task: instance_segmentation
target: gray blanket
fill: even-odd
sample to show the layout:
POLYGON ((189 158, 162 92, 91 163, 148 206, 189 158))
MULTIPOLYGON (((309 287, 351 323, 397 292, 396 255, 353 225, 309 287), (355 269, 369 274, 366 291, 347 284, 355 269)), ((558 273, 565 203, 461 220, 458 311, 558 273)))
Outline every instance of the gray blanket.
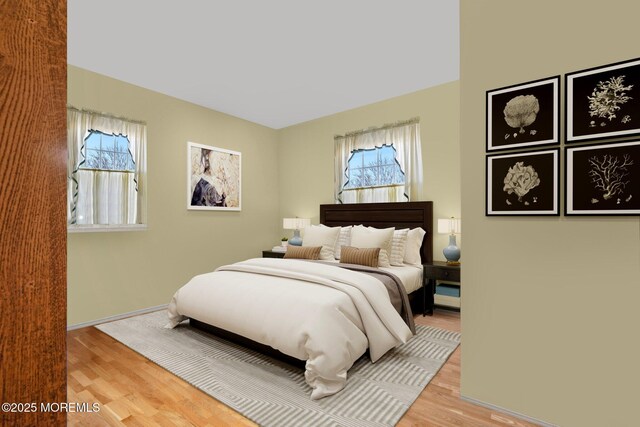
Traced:
POLYGON ((401 316, 414 335, 416 334, 415 326, 411 309, 405 287, 397 276, 384 270, 360 265, 330 262, 326 261, 312 261, 315 262, 365 273, 381 281, 385 286, 388 292, 391 303, 401 316))

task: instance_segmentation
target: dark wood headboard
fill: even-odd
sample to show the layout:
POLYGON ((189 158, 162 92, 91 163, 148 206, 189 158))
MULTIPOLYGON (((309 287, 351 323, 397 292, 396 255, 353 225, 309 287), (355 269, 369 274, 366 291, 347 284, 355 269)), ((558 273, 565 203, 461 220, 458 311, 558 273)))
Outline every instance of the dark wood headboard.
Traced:
POLYGON ((413 202, 371 203, 349 204, 326 204, 320 205, 320 223, 329 226, 365 225, 379 228, 396 227, 397 229, 422 227, 426 232, 421 251, 422 262, 431 262, 433 258, 433 202, 429 201, 413 202))

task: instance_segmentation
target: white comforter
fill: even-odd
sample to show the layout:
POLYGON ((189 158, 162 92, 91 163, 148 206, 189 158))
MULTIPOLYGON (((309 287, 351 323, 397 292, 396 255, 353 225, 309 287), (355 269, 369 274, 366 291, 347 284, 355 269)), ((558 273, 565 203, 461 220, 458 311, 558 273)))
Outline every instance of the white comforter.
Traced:
POLYGON ((258 258, 221 267, 214 272, 196 276, 176 292, 169 306, 170 327, 174 327, 184 319, 190 317, 270 346, 288 355, 306 361, 305 381, 313 388, 311 398, 316 399, 336 393, 346 385, 347 369, 369 348, 373 363, 389 350, 407 341, 413 334, 390 303, 387 290, 379 280, 365 274, 332 266, 295 260, 258 258))

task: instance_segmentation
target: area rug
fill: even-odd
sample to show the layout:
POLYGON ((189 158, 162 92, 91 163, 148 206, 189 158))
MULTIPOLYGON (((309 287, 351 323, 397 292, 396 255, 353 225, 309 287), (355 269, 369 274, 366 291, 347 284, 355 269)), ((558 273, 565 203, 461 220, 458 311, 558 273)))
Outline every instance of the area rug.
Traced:
POLYGON ((347 387, 335 395, 314 401, 310 399, 311 388, 305 383, 303 370, 190 327, 186 321, 174 329, 165 329, 168 319, 165 310, 100 325, 97 328, 152 361, 262 426, 394 426, 460 343, 460 334, 432 327, 416 325, 417 333, 409 342, 389 352, 373 365, 367 357, 360 358, 349 371, 347 387))

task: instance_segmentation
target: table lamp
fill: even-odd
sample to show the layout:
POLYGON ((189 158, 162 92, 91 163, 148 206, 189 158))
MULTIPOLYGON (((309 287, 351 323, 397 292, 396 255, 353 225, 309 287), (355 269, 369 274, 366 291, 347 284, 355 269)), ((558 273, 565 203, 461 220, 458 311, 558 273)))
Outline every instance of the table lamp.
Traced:
POLYGON ((294 236, 288 240, 288 244, 296 246, 302 246, 302 239, 300 235, 300 229, 305 228, 310 225, 310 219, 304 218, 299 218, 283 218, 283 228, 287 230, 294 230, 294 236))
POLYGON ((461 252, 456 243, 456 234, 461 234, 461 219, 452 217, 448 219, 438 219, 438 234, 449 234, 449 246, 444 248, 443 253, 446 259, 448 265, 460 265, 459 261, 461 252))

